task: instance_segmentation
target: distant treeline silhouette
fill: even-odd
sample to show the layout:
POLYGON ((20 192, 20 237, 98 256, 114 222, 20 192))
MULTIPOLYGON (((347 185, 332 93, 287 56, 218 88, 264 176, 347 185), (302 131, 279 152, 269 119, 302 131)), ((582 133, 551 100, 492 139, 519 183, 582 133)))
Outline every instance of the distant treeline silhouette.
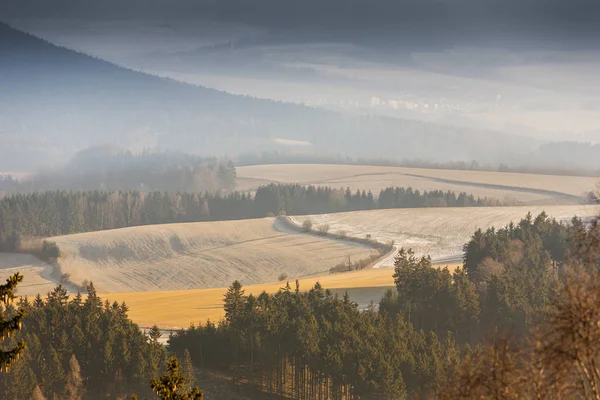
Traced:
POLYGON ((114 146, 97 146, 78 152, 67 164, 64 168, 44 170, 34 175, 18 179, 10 175, 0 176, 0 193, 23 193, 40 192, 48 190, 74 190, 81 191, 100 190, 111 191, 120 190, 161 191, 175 192, 182 191, 214 193, 223 190, 230 191, 235 188, 237 174, 232 162, 215 158, 206 158, 179 152, 167 152, 134 154, 114 146))
POLYGON ((333 154, 304 153, 280 151, 247 153, 240 154, 236 158, 236 166, 243 166, 277 164, 325 164, 348 165, 383 166, 396 167, 437 169, 522 173, 548 175, 579 176, 600 177, 600 144, 573 142, 553 142, 540 145, 536 151, 510 163, 467 161, 433 161, 425 159, 398 159, 377 157, 352 157, 333 154))
POLYGON ((259 187, 254 195, 237 192, 224 195, 219 194, 182 192, 178 193, 127 191, 99 191, 81 192, 51 191, 29 194, 17 194, 0 199, 0 250, 17 250, 23 237, 45 237, 153 224, 228 220, 258 218, 283 214, 301 215, 375 209, 380 208, 453 207, 499 205, 498 200, 482 199, 464 193, 444 192, 440 191, 422 192, 408 188, 388 188, 381 191, 377 200, 371 192, 358 191, 292 184, 272 184, 259 187))

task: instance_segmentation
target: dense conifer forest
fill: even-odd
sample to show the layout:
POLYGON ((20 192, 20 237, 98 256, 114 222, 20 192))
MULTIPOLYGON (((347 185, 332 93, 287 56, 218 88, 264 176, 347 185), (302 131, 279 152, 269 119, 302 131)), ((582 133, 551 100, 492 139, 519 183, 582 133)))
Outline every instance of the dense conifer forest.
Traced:
POLYGON ((143 225, 185 222, 194 222, 259 218, 271 215, 289 214, 298 215, 387 208, 499 205, 498 201, 476 198, 465 193, 434 191, 421 193, 410 188, 390 188, 382 190, 377 201, 371 193, 311 186, 273 184, 259 187, 254 195, 236 192, 222 195, 207 193, 202 194, 189 192, 172 193, 155 191, 147 193, 136 191, 101 191, 79 192, 55 191, 7 196, 0 200, 0 251, 18 251, 22 239, 30 237, 46 237, 143 225))
MULTIPOLYGON (((25 340, 27 347, 22 358, 5 374, 0 374, 0 392, 8 399, 27 399, 34 391, 35 386, 39 385, 46 398, 69 396, 69 391, 85 392, 85 397, 65 397, 70 398, 104 398, 104 393, 114 398, 136 391, 148 393, 148 379, 158 376, 166 359, 166 351, 160 343, 144 336, 138 327, 127 318, 127 309, 125 305, 103 303, 92 286, 87 288, 88 294, 85 300, 79 295, 70 298, 62 287, 58 287, 44 299, 39 296, 33 300, 21 299, 15 304, 17 309, 24 310, 27 315, 22 331, 16 336, 25 340)), ((11 307, 6 311, 10 315, 15 309, 11 307)))
POLYGON ((499 230, 490 229, 483 240, 479 230, 466 245, 465 266, 453 272, 432 267, 429 257, 418 258, 409 250, 402 250, 396 260, 394 272, 396 290, 388 292, 377 307, 373 305, 362 313, 347 295, 341 298, 317 285, 305 293, 288 285, 276 294, 246 295, 240 283, 235 281, 224 296, 226 319, 217 323, 211 322, 179 332, 170 339, 169 349, 180 352, 187 348, 198 368, 220 368, 231 372, 235 381, 248 381, 261 390, 290 398, 313 399, 401 399, 427 392, 443 391, 452 381, 449 371, 459 368, 461 362, 485 351, 486 341, 508 331, 516 338, 513 344, 522 342, 531 328, 537 325, 551 306, 567 274, 567 267, 582 265, 600 267, 600 225, 594 222, 589 228, 576 218, 569 225, 556 222, 542 214, 534 218, 529 215, 518 223, 499 230))
POLYGON ((464 266, 454 271, 432 267, 429 257, 416 258, 410 249, 399 252, 393 273, 397 289, 388 292, 379 303, 362 310, 347 296, 336 296, 318 284, 308 289, 288 284, 275 294, 246 295, 240 282, 234 282, 224 295, 225 319, 190 327, 170 337, 167 349, 158 342, 161 333, 156 327, 146 335, 127 318, 127 305, 103 302, 90 284, 86 299, 79 295, 69 297, 61 286, 44 298, 23 299, 2 309, 3 321, 24 314, 22 329, 4 343, 4 348, 13 349, 23 340, 27 348, 5 373, 0 373, 0 393, 11 399, 30 399, 32 395, 66 399, 123 398, 130 395, 151 396, 151 388, 159 388, 165 382, 188 382, 182 390, 201 396, 193 387, 194 368, 217 371, 229 377, 231 387, 260 394, 260 398, 329 399, 402 399, 420 395, 429 398, 494 398, 493 390, 527 390, 531 398, 578 398, 596 398, 576 395, 586 388, 577 384, 593 378, 580 373, 578 357, 585 368, 600 355, 596 343, 600 330, 595 322, 600 316, 597 299, 600 288, 600 226, 597 221, 572 220, 570 224, 560 223, 544 215, 529 216, 504 228, 475 232, 465 248, 464 266), (553 397, 534 397, 540 393, 549 393, 550 387, 562 395, 553 397), (168 361, 169 353, 179 354, 181 365, 168 361), (531 385, 523 376, 538 379, 545 385, 531 385), (535 365, 549 365, 560 378, 535 365), (572 330, 590 335, 579 340, 572 330), (542 347, 530 347, 533 338, 542 347), (555 353, 564 347, 573 353, 555 353))

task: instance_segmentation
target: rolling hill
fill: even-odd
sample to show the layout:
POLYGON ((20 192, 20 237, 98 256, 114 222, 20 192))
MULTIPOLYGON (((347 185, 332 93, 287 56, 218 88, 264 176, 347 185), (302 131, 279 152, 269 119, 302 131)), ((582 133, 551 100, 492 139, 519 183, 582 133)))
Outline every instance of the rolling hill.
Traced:
POLYGON ((50 43, 0 23, 0 142, 0 170, 22 170, 62 160, 76 151, 90 146, 111 143, 136 149, 151 148, 177 150, 206 155, 223 154, 285 148, 302 143, 306 151, 382 157, 450 160, 479 159, 491 162, 497 160, 508 161, 533 149, 535 142, 520 137, 414 121, 380 117, 348 115, 299 105, 233 95, 127 69, 50 43))
POLYGON ((245 284, 252 284, 277 281, 280 274, 284 273, 291 279, 308 275, 328 273, 329 268, 347 260, 356 261, 378 253, 370 247, 276 229, 272 218, 252 220, 153 225, 63 236, 51 238, 61 249, 61 272, 69 274, 72 282, 79 284, 86 280, 93 282, 99 292, 151 291, 225 287, 236 279, 245 284))

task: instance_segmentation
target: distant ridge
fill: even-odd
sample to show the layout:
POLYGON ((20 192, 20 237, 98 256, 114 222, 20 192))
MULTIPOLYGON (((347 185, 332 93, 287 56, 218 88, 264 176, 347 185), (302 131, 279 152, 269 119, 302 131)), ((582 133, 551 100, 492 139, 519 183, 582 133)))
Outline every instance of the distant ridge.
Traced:
POLYGON ((407 120, 365 116, 353 116, 292 104, 235 95, 130 70, 53 44, 0 23, 0 141, 0 171, 20 169, 62 160, 78 150, 94 145, 112 143, 128 147, 178 150, 205 155, 232 155, 242 152, 273 150, 281 148, 281 140, 309 142, 311 151, 353 156, 448 160, 480 160, 491 161, 493 156, 503 161, 510 155, 526 151, 528 144, 523 138, 407 120))

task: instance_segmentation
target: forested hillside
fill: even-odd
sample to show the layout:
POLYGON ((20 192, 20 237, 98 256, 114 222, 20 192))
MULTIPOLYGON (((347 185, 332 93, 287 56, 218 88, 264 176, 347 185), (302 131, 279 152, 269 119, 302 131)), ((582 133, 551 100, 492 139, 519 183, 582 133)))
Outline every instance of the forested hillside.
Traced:
POLYGON ((364 116, 352 116, 296 105, 232 95, 126 69, 49 43, 0 23, 0 80, 2 84, 0 95, 0 171, 26 169, 68 157, 76 151, 95 145, 113 143, 138 149, 152 148, 177 150, 206 155, 232 155, 240 152, 273 150, 282 147, 276 139, 288 139, 310 143, 310 151, 336 153, 352 156, 436 159, 443 161, 461 159, 498 160, 509 161, 509 154, 521 154, 533 143, 517 137, 406 120, 364 116))
MULTIPOLYGON (((0 373, 0 392, 2 399, 29 400, 37 384, 47 398, 92 399, 124 397, 134 393, 150 395, 149 380, 161 374, 167 357, 164 347, 157 341, 158 336, 146 337, 135 324, 128 319, 126 305, 104 303, 97 295, 92 285, 87 288, 87 296, 84 300, 80 295, 70 298, 62 287, 58 287, 44 299, 38 296, 34 300, 22 299, 6 310, 7 315, 12 315, 19 308, 27 313, 23 327, 16 338, 25 340, 27 347, 21 359, 6 373, 0 373)), ((14 342, 13 337, 8 344, 14 342)))
POLYGON ((311 186, 271 184, 259 187, 254 195, 236 192, 223 195, 218 194, 185 192, 170 193, 154 191, 147 193, 136 191, 101 191, 79 192, 53 191, 29 194, 19 194, 6 197, 0 200, 0 251, 13 251, 19 249, 22 239, 30 237, 47 237, 135 226, 183 222, 213 221, 258 218, 283 214, 298 215, 386 208, 451 207, 486 206, 499 205, 497 200, 475 198, 465 193, 434 191, 430 192, 401 188, 389 188, 381 191, 377 201, 371 193, 311 186))
POLYGON ((590 366, 598 356, 597 298, 600 281, 600 224, 596 221, 586 224, 576 218, 569 224, 559 223, 542 214, 534 218, 529 216, 504 228, 475 233, 466 247, 465 265, 454 272, 432 267, 429 257, 415 258, 410 249, 401 251, 395 262, 394 274, 396 289, 387 293, 378 306, 361 312, 349 296, 336 297, 318 284, 308 290, 287 285, 275 294, 246 295, 240 282, 234 282, 224 295, 225 319, 183 329, 170 338, 167 349, 157 342, 161 333, 155 328, 145 337, 127 317, 127 305, 103 303, 90 284, 86 299, 78 295, 68 299, 65 290, 59 287, 46 298, 24 299, 2 311, 5 319, 24 311, 23 329, 4 344, 11 348, 24 339, 27 345, 22 357, 14 362, 7 373, 0 373, 0 392, 8 398, 29 399, 32 393, 75 399, 116 398, 135 393, 149 396, 147 380, 162 374, 161 366, 170 351, 183 357, 183 373, 188 379, 187 390, 193 382, 193 368, 214 371, 229 377, 228 386, 262 400, 278 397, 321 399, 380 400, 405 399, 417 396, 445 399, 494 399, 498 390, 527 398, 585 398, 586 382, 598 383, 598 377, 585 374, 579 366, 590 366))
MULTIPOLYGON (((452 273, 447 269, 434 268, 429 257, 416 258, 410 249, 401 251, 395 262, 394 274, 396 289, 387 293, 380 303, 378 312, 373 306, 364 313, 346 296, 339 298, 317 284, 307 292, 287 286, 276 294, 246 295, 240 283, 235 281, 224 296, 225 320, 217 324, 211 322, 182 331, 170 339, 169 349, 179 352, 188 349, 196 366, 202 368, 219 368, 230 371, 233 376, 267 392, 294 398, 403 399, 429 392, 428 398, 437 392, 440 398, 489 399, 505 398, 492 396, 494 388, 517 392, 525 387, 530 394, 549 389, 531 385, 507 387, 503 377, 493 375, 494 367, 515 375, 524 367, 536 367, 538 360, 523 359, 519 365, 500 364, 513 353, 500 345, 489 350, 485 347, 490 339, 502 340, 510 332, 511 343, 506 346, 526 346, 528 334, 552 311, 567 276, 582 267, 598 281, 597 270, 600 266, 600 225, 595 221, 589 228, 576 218, 569 225, 556 222, 542 213, 534 219, 530 216, 504 229, 487 231, 488 240, 481 242, 481 232, 476 232, 466 247, 465 266, 452 273), (485 276, 477 275, 473 262, 484 251, 490 255, 478 264, 482 267, 492 265, 485 276), (484 381, 455 380, 454 371, 466 376, 479 377, 484 381), (481 397, 467 393, 490 393, 481 397), (474 357, 479 364, 468 364, 474 357)), ((537 372, 540 379, 553 379, 551 374, 537 372)), ((556 385, 556 381, 549 380, 546 385, 556 385)))

